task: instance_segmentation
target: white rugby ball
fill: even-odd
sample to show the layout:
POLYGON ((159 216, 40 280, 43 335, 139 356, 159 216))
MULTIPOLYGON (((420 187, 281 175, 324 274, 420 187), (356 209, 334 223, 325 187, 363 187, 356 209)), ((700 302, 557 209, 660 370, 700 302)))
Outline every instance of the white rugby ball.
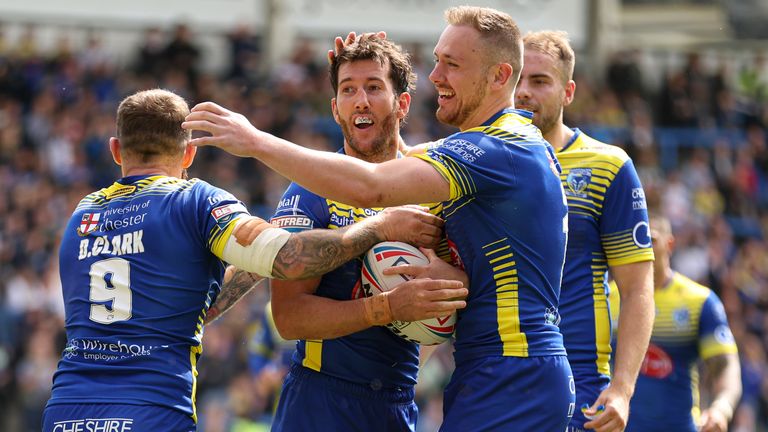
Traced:
MULTIPOLYGON (((427 258, 418 248, 402 242, 382 242, 371 248, 364 257, 361 275, 362 287, 367 297, 385 292, 410 279, 411 278, 403 275, 386 275, 382 273, 385 268, 408 264, 420 266, 426 266, 429 262, 427 258)), ((452 335, 455 329, 456 313, 447 316, 411 322, 401 321, 394 321, 386 326, 395 334, 408 341, 424 345, 436 345, 447 341, 452 335)))

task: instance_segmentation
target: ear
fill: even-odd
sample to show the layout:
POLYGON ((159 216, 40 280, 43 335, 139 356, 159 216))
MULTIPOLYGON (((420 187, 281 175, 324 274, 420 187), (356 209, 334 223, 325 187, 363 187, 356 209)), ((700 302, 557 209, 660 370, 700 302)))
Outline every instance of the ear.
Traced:
MULTIPOLYGON (((493 66, 490 70, 492 87, 496 89, 501 89, 509 84, 514 71, 511 65, 507 63, 500 63, 493 66)), ((511 84, 515 85, 518 83, 513 83, 511 84)))
POLYGON ((564 107, 571 104, 575 96, 576 84, 574 80, 569 80, 566 84, 564 88, 565 92, 563 103, 564 107))
POLYGON ((671 256, 675 248, 676 240, 674 236, 670 234, 667 243, 667 254, 671 256))
POLYGON ((397 112, 398 119, 403 119, 408 115, 410 107, 411 101, 411 95, 407 92, 402 92, 398 97, 398 114, 397 112))
POLYGON ((196 155, 197 147, 193 145, 187 144, 185 149, 183 158, 182 163, 182 167, 185 169, 190 167, 196 155))
POLYGON ((118 138, 112 136, 109 141, 109 147, 114 161, 118 166, 122 166, 122 158, 120 153, 121 145, 118 138))
POLYGON ((340 122, 340 118, 336 101, 336 98, 332 98, 331 101, 331 105, 333 117, 337 124, 341 124, 340 122))

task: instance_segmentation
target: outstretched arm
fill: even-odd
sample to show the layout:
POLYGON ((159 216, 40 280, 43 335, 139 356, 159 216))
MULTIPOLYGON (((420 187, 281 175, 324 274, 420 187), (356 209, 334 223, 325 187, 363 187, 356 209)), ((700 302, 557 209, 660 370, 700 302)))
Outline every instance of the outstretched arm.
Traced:
POLYGON ((629 402, 634 392, 637 377, 650 340, 654 317, 653 276, 653 261, 643 262, 612 266, 610 271, 616 282, 621 299, 621 310, 619 317, 616 354, 611 383, 599 396, 587 414, 592 415, 597 414, 597 406, 602 405, 606 408, 603 413, 584 425, 586 429, 593 429, 599 432, 625 429, 629 413, 629 402))
POLYGON ((219 147, 235 155, 257 158, 275 171, 321 196, 359 207, 386 207, 395 205, 447 201, 450 197, 450 189, 448 181, 426 162, 415 158, 401 158, 378 164, 373 164, 345 155, 314 150, 289 142, 257 129, 242 115, 210 102, 196 105, 181 126, 186 129, 206 131, 212 135, 193 139, 190 144, 201 146, 209 145, 219 147))
POLYGON ((400 241, 420 246, 434 247, 442 236, 442 219, 428 213, 422 207, 414 206, 391 207, 360 222, 338 230, 320 229, 291 234, 270 224, 259 218, 251 216, 241 217, 222 249, 216 252, 221 259, 241 269, 268 277, 282 279, 305 279, 319 276, 362 254, 377 243, 384 241, 400 241))

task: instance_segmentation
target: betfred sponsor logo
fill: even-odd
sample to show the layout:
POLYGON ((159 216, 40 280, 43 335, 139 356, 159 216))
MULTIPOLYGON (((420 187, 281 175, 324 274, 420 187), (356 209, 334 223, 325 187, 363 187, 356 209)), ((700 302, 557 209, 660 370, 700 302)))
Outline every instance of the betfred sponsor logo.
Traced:
POLYGON ((236 213, 247 213, 247 211, 243 205, 238 203, 236 204, 229 204, 217 207, 212 210, 211 214, 218 223, 224 218, 229 215, 236 213))
POLYGON ((276 217, 270 220, 270 223, 278 227, 283 228, 290 228, 311 229, 313 226, 313 221, 309 217, 301 215, 290 215, 288 216, 284 216, 276 217))
POLYGON ((101 418, 97 419, 91 418, 86 419, 68 420, 53 423, 53 432, 126 432, 133 431, 134 420, 126 418, 101 418))
POLYGON ((651 343, 646 354, 641 367, 640 373, 651 378, 663 379, 669 376, 672 372, 674 367, 670 356, 660 347, 652 343, 651 343))

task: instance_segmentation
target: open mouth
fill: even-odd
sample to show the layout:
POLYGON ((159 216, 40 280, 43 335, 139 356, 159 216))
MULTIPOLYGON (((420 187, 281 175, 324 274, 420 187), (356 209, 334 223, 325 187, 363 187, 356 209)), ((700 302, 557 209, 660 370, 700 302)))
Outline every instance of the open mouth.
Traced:
POLYGON ((354 124, 356 128, 361 129, 366 129, 372 127, 374 123, 372 118, 368 116, 359 116, 354 119, 354 124))
POLYGON ((447 89, 438 89, 438 96, 439 100, 448 100, 454 97, 456 93, 452 91, 447 89))

